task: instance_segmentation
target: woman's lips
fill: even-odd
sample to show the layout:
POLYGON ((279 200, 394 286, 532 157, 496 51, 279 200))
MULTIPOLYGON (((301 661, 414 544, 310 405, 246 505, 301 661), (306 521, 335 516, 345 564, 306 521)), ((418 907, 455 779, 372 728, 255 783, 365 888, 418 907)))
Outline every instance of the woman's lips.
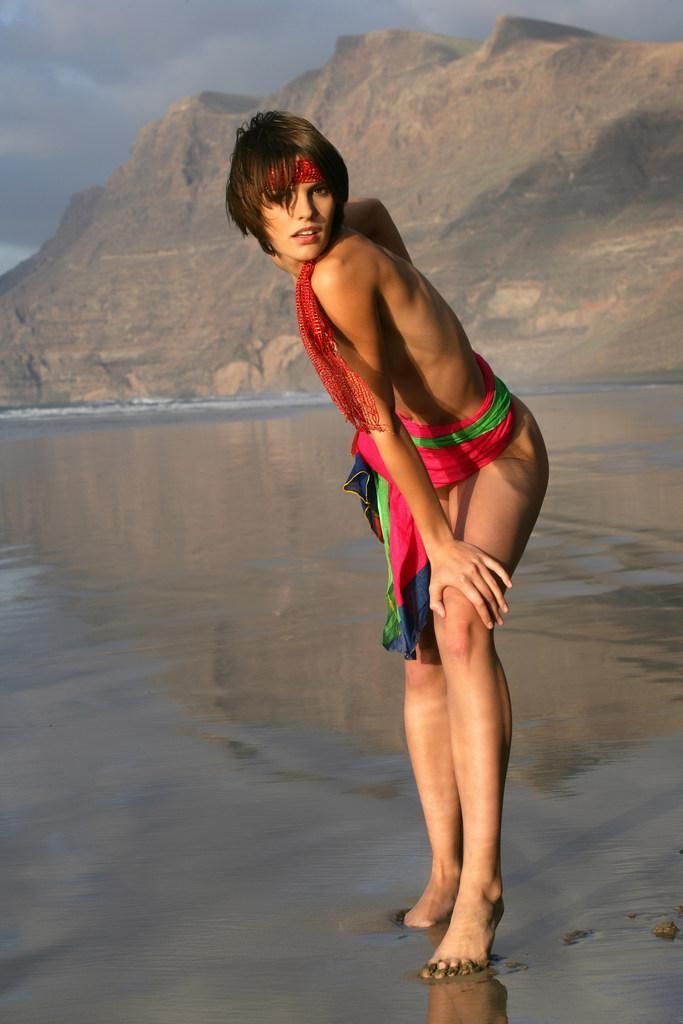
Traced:
POLYGON ((296 242, 303 245, 317 242, 322 232, 322 228, 313 228, 309 229, 301 229, 306 231, 306 233, 299 232, 292 236, 296 242))

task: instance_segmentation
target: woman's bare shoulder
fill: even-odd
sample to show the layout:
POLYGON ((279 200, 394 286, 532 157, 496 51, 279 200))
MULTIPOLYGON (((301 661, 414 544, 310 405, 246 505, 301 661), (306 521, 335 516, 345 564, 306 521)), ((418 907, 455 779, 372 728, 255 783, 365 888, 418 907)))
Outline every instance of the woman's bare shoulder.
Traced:
POLYGON ((362 235, 350 230, 346 229, 330 248, 318 259, 311 280, 314 290, 318 295, 331 289, 335 290, 340 287, 351 286, 359 287, 364 283, 370 288, 376 283, 379 263, 382 257, 380 248, 362 235))

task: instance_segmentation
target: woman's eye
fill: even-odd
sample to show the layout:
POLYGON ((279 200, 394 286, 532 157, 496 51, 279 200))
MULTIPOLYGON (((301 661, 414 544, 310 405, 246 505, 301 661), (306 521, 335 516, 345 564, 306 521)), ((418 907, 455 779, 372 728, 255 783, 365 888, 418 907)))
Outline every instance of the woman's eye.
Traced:
POLYGON ((288 198, 286 193, 281 191, 271 193, 267 198, 264 199, 264 205, 269 208, 273 208, 277 206, 285 206, 288 198))

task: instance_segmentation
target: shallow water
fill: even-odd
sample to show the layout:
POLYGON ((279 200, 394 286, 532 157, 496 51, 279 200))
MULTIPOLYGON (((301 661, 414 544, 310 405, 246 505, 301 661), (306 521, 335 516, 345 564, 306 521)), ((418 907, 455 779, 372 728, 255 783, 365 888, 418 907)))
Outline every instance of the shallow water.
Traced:
POLYGON ((414 974, 431 949, 429 936, 392 926, 388 915, 415 897, 429 864, 401 729, 401 659, 380 650, 384 559, 351 497, 338 490, 348 465, 348 434, 332 411, 320 410, 271 419, 213 420, 22 428, 0 445, 0 579, 3 923, 0 1007, 13 1022, 308 1021, 551 1022, 678 1021, 683 1000, 683 942, 656 939, 650 929, 683 902, 680 617, 683 576, 682 388, 645 389, 532 398, 551 450, 552 480, 544 512, 511 593, 512 612, 498 642, 511 679, 516 726, 505 815, 506 914, 496 941, 498 979, 427 987, 414 974), (561 936, 578 928, 591 934, 572 946, 561 936))

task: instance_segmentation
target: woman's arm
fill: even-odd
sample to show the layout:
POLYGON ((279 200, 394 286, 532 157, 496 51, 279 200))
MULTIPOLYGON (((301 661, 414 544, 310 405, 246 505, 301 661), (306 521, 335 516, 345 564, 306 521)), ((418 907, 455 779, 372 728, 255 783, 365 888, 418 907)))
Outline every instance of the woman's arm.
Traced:
POLYGON ((346 203, 344 213, 344 221, 346 226, 362 234, 370 240, 380 245, 411 263, 410 257, 400 234, 388 211, 381 201, 375 198, 362 198, 360 199, 351 199, 346 203))
POLYGON ((472 602, 485 624, 491 629, 494 621, 502 624, 501 611, 508 611, 496 574, 509 586, 511 582, 505 569, 498 561, 474 546, 454 539, 450 525, 422 461, 410 437, 395 412, 393 390, 386 366, 381 330, 377 314, 378 271, 376 258, 370 249, 357 247, 352 258, 329 258, 317 266, 312 279, 315 293, 342 338, 352 346, 352 359, 349 363, 360 375, 373 392, 382 429, 372 432, 373 439, 392 479, 405 498, 423 542, 431 565, 430 605, 437 614, 444 616, 443 591, 448 586, 455 586, 472 602))

